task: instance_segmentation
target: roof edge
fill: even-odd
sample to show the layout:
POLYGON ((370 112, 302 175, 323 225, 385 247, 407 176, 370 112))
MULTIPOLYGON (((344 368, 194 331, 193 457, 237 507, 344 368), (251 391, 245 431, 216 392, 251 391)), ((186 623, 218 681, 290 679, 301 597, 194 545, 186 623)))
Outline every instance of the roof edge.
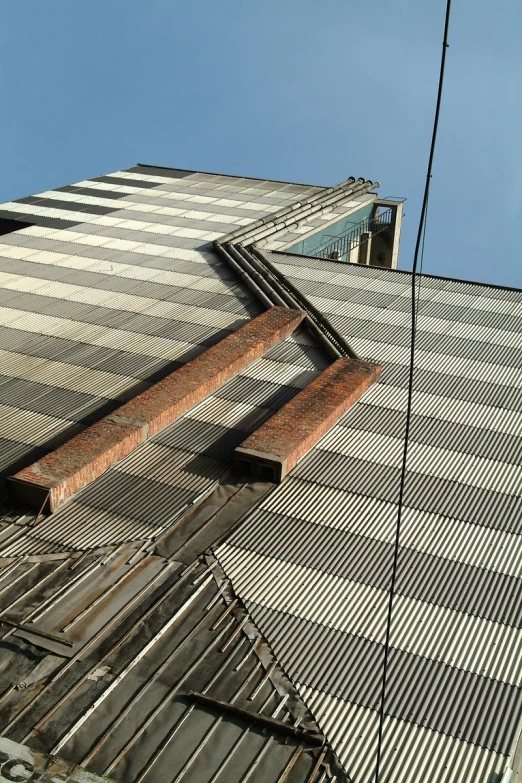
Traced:
POLYGON ((304 186, 305 187, 326 188, 331 186, 307 183, 303 183, 292 181, 287 181, 236 174, 230 174, 219 172, 212 172, 208 171, 187 169, 182 167, 177 167, 163 166, 145 163, 137 163, 134 165, 146 168, 155 168, 167 170, 174 170, 183 171, 196 174, 206 174, 214 176, 221 176, 233 179, 247 179, 260 182, 273 182, 279 184, 304 186))
MULTIPOLYGON (((465 279, 427 273, 417 273, 417 278, 423 277, 448 281, 497 289, 522 293, 522 288, 474 280, 465 279)), ((275 255, 290 256, 297 256, 301 258, 308 258, 319 261, 346 266, 346 262, 338 261, 334 259, 326 259, 313 256, 307 256, 293 253, 283 250, 270 249, 270 253, 275 255)), ((393 269, 385 267, 372 266, 371 268, 380 270, 388 273, 412 275, 412 271, 405 269, 393 269)), ((357 267, 357 264, 350 264, 350 266, 357 267)))

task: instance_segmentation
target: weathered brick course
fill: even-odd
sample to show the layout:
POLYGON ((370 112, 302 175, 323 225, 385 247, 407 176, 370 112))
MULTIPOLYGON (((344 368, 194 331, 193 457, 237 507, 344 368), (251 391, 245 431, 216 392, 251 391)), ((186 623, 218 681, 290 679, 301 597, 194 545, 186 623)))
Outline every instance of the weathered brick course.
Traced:
POLYGON ((254 474, 266 469, 279 482, 379 377, 382 368, 378 365, 354 359, 341 358, 337 360, 245 440, 235 451, 235 458, 238 463, 248 463, 254 474))
POLYGON ((303 312, 280 307, 274 307, 256 317, 188 363, 121 406, 115 411, 84 430, 34 464, 22 470, 9 479, 10 490, 19 499, 39 507, 46 504, 48 510, 53 511, 64 500, 99 477, 107 468, 124 457, 145 440, 174 421, 234 377, 238 373, 292 333, 305 317, 303 312))

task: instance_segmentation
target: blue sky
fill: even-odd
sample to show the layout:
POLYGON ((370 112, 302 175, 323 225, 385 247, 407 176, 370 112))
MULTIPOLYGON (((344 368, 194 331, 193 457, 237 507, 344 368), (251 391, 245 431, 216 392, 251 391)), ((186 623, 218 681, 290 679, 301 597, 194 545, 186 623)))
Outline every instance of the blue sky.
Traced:
MULTIPOLYGON (((349 0, 184 0, 89 0, 88 4, 63 0, 4 2, 0 8, 0 72, 3 108, 0 138, 3 160, 0 201, 20 197, 143 162, 317 184, 334 184, 351 175, 380 180, 380 195, 407 197, 400 266, 410 268, 423 187, 435 101, 445 5, 444 0, 379 0, 371 4, 349 0)), ((430 201, 424 272, 507 285, 521 286, 520 231, 522 212, 522 5, 519 0, 453 0, 445 89, 430 201)))

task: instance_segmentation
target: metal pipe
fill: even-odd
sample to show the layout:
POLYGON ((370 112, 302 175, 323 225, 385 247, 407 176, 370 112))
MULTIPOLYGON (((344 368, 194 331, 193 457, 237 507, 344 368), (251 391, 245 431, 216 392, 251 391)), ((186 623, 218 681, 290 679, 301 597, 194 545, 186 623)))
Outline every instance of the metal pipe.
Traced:
MULTIPOLYGON (((291 221, 284 221, 270 229, 268 226, 265 230, 260 230, 255 233, 254 237, 240 237, 241 241, 249 240, 257 242, 267 236, 275 236, 283 230, 287 230, 291 225, 297 225, 304 219, 316 214, 319 214, 327 208, 337 203, 345 198, 347 194, 340 194, 326 200, 319 205, 305 207, 297 215, 297 220, 294 214, 291 221)), ((351 198, 355 198, 368 192, 369 188, 360 188, 349 194, 351 198)), ((369 187, 372 187, 374 183, 371 183, 369 187)))
POLYGON ((355 196, 379 187, 379 183, 359 178, 356 182, 353 177, 336 186, 322 190, 319 194, 294 203, 262 218, 250 225, 245 229, 239 229, 215 241, 223 244, 241 238, 246 240, 264 227, 271 228, 276 225, 279 220, 287 218, 291 215, 301 215, 305 210, 314 209, 320 205, 333 203, 349 195, 355 196))
POLYGON ((255 230, 271 221, 276 220, 288 213, 294 211, 307 204, 314 203, 317 199, 330 193, 342 187, 346 187, 355 182, 355 177, 350 177, 345 181, 337 185, 321 190, 320 193, 310 197, 302 201, 295 202, 288 206, 282 208, 264 218, 259 219, 249 226, 247 232, 243 229, 239 229, 225 236, 218 240, 221 244, 229 243, 239 236, 255 230))
POLYGON ((225 246, 226 252, 230 255, 242 270, 244 274, 254 281, 254 284, 263 292, 270 302, 270 307, 276 305, 287 307, 287 304, 267 281, 264 276, 254 269, 239 251, 239 248, 229 244, 225 246))
POLYGON ((277 233, 285 227, 301 221, 306 217, 319 213, 329 207, 349 197, 355 198, 368 192, 379 183, 373 183, 369 181, 366 185, 357 188, 345 189, 327 197, 323 197, 318 203, 306 203, 294 211, 291 216, 286 215, 274 218, 274 216, 268 216, 267 222, 262 226, 254 231, 246 231, 243 235, 239 234, 236 238, 242 241, 250 240, 255 241, 269 233, 273 234, 277 233))
POLYGON ((215 247, 216 252, 223 257, 228 266, 233 269, 239 277, 251 291, 254 295, 260 299, 263 304, 268 307, 272 307, 273 303, 269 298, 255 283, 248 275, 238 264, 222 245, 216 244, 215 247))
POLYGON ((275 267, 257 247, 253 246, 249 249, 274 276, 278 280, 293 294, 300 308, 311 314, 318 323, 323 325, 329 334, 341 349, 343 353, 351 358, 358 359, 360 358, 343 337, 337 331, 326 316, 322 313, 275 267))
POLYGON ((295 300, 286 292, 281 288, 268 270, 260 264, 258 260, 241 245, 238 245, 235 249, 232 245, 230 249, 241 255, 244 264, 247 270, 252 270, 251 273, 262 279, 264 285, 271 291, 273 296, 277 297, 281 306, 288 307, 295 309, 299 309, 296 304, 295 300))
POLYGON ((283 275, 268 260, 253 244, 269 236, 274 236, 292 225, 296 225, 305 218, 323 211, 328 207, 350 195, 354 198, 367 192, 373 187, 379 187, 379 183, 361 178, 357 181, 352 177, 341 184, 323 190, 318 194, 301 202, 297 202, 257 221, 246 229, 240 229, 215 241, 214 246, 216 250, 256 296, 268 307, 275 305, 285 306, 304 311, 306 315, 305 322, 308 328, 334 358, 345 355, 355 359, 359 357, 323 314, 283 275), (252 242, 252 246, 247 250, 244 246, 245 241, 252 242), (233 240, 239 240, 242 244, 232 245, 233 240))
POLYGON ((236 249, 231 246, 226 246, 242 256, 246 269, 252 269, 257 270, 258 276, 264 279, 265 283, 279 300, 282 306, 288 307, 305 312, 305 324, 325 349, 329 353, 336 359, 343 355, 341 351, 336 348, 315 323, 305 308, 282 286, 277 278, 259 262, 257 258, 245 248, 239 244, 236 249))

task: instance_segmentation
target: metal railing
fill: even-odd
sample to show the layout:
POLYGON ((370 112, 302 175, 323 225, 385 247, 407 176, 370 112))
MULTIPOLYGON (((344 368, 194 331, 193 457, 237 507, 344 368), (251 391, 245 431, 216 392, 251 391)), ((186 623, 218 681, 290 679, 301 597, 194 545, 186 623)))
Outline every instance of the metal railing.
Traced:
POLYGON ((370 233, 375 235, 385 230, 391 226, 393 218, 393 211, 390 207, 383 212, 372 217, 365 218, 352 229, 341 236, 325 235, 329 237, 329 241, 324 243, 315 250, 310 251, 310 255, 319 258, 328 258, 341 259, 348 256, 351 251, 360 244, 361 236, 366 233, 370 233))

